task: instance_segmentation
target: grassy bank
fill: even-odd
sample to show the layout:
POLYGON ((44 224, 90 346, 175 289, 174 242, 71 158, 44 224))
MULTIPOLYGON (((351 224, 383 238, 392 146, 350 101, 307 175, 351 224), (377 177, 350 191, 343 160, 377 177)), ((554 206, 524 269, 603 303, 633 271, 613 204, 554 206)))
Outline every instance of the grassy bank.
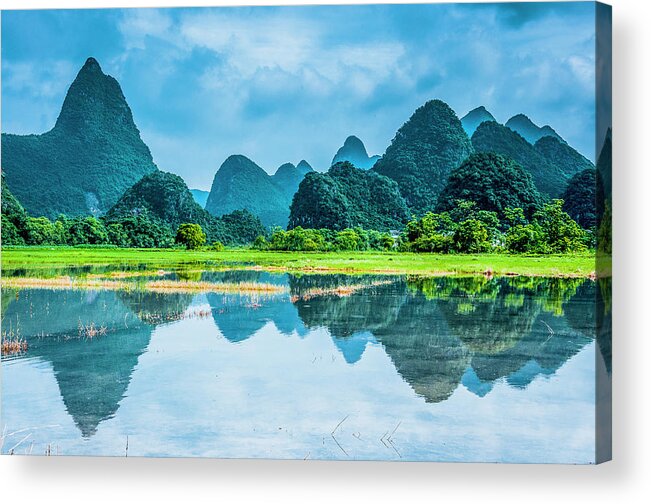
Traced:
POLYGON ((410 253, 348 252, 317 253, 260 251, 239 249, 218 252, 206 250, 192 251, 173 249, 70 248, 65 247, 4 247, 2 251, 2 269, 33 270, 85 266, 112 266, 119 268, 142 266, 152 270, 160 268, 233 269, 249 269, 253 268, 271 271, 353 273, 438 275, 445 274, 480 274, 489 271, 494 275, 508 275, 582 277, 591 276, 595 270, 595 256, 590 254, 552 256, 530 256, 499 254, 461 255, 415 254, 410 253))

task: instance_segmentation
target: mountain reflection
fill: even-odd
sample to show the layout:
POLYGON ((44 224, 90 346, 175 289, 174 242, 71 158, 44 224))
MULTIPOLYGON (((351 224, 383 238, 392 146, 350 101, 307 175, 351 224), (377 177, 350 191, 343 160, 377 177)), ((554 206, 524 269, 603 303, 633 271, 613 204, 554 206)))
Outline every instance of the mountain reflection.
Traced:
POLYGON ((28 355, 51 363, 65 407, 84 437, 90 437, 95 433, 100 422, 114 416, 127 389, 139 356, 144 353, 150 341, 153 328, 143 323, 127 304, 123 303, 114 291, 54 291, 37 289, 33 290, 23 290, 16 294, 3 313, 3 330, 11 327, 30 343, 28 355), (80 333, 80 326, 107 327, 107 334, 90 339, 80 333))
POLYGON ((325 328, 348 365, 356 365, 369 345, 380 345, 404 380, 425 402, 436 403, 448 399, 460 384, 480 398, 488 394, 499 379, 516 388, 526 388, 536 377, 552 375, 568 360, 594 339, 597 333, 598 347, 610 373, 610 333, 598 327, 609 327, 610 299, 604 297, 601 282, 572 279, 457 277, 428 278, 327 275, 275 275, 255 271, 199 273, 198 279, 208 281, 285 283, 291 293, 257 298, 240 295, 155 294, 136 290, 123 292, 97 291, 2 290, 3 329, 16 328, 29 344, 28 355, 51 363, 65 406, 85 438, 94 435, 100 422, 115 415, 140 357, 147 349, 155 326, 176 321, 194 302, 209 303, 213 321, 225 339, 235 344, 246 340, 272 322, 281 334, 303 337, 316 328, 325 328), (91 339, 85 338, 78 327, 90 324, 107 327, 107 334, 91 339))

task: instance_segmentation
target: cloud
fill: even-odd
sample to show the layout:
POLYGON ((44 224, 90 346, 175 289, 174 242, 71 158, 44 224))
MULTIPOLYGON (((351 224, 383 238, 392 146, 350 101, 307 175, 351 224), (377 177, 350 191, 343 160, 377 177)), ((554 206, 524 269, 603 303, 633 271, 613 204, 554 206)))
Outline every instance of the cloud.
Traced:
POLYGON ((585 154, 594 153, 594 7, 587 3, 553 4, 398 5, 224 8, 206 9, 131 9, 104 11, 40 11, 3 15, 3 126, 24 133, 39 128, 54 116, 83 56, 96 55, 106 72, 118 78, 139 126, 159 165, 187 177, 195 186, 208 187, 216 169, 229 154, 244 153, 270 172, 283 162, 304 159, 324 170, 348 134, 360 136, 372 154, 384 152, 397 130, 419 105, 432 98, 445 99, 460 116, 476 106, 485 105, 501 122, 522 111, 541 124, 548 123, 585 154), (55 47, 58 56, 50 60, 76 62, 69 75, 39 69, 45 48, 55 47), (25 26, 39 26, 38 43, 29 42, 25 26), (45 120, 30 100, 51 118, 45 120))
POLYGON ((19 91, 35 98, 49 98, 61 95, 62 82, 70 82, 77 71, 72 62, 63 60, 40 64, 29 62, 3 62, 2 68, 3 86, 6 91, 13 92, 19 91))

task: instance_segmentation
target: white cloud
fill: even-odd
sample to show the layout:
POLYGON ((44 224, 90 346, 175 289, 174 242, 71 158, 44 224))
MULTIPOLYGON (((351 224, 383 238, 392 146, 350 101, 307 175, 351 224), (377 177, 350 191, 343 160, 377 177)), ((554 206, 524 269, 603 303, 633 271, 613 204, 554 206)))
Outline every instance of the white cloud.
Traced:
POLYGON ((124 38, 127 49, 145 49, 145 41, 147 37, 152 37, 167 38, 171 36, 172 21, 170 16, 162 11, 154 9, 128 9, 124 11, 124 15, 118 27, 124 38))
POLYGON ((14 63, 4 62, 2 69, 3 86, 10 91, 28 92, 34 98, 52 98, 62 94, 74 77, 77 69, 70 61, 55 61, 45 64, 41 63, 23 62, 14 63))

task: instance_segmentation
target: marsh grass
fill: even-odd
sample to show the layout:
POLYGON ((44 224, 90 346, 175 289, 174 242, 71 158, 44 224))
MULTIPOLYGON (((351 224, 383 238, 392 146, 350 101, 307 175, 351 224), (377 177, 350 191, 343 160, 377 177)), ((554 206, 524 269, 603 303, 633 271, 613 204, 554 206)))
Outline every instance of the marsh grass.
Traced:
POLYGON ((171 312, 161 313, 141 312, 137 315, 143 322, 151 324, 158 325, 165 323, 175 322, 180 320, 191 319, 203 319, 212 317, 212 308, 202 308, 200 309, 183 311, 181 312, 171 312))
POLYGON ((128 290, 135 285, 120 281, 101 280, 92 278, 73 278, 69 276, 58 276, 60 277, 48 278, 26 277, 2 277, 1 284, 3 288, 18 288, 60 290, 81 289, 114 290, 128 290))
POLYGON ((70 247, 2 247, 2 267, 5 271, 22 269, 28 271, 46 270, 53 267, 110 266, 125 270, 134 267, 145 267, 148 271, 178 269, 229 270, 254 269, 283 272, 314 272, 435 275, 448 274, 481 274, 490 269, 494 276, 511 275, 558 277, 589 277, 596 269, 594 253, 537 256, 531 255, 497 254, 456 254, 452 255, 387 252, 336 252, 322 253, 258 251, 245 249, 229 249, 219 252, 209 250, 147 249, 94 248, 86 249, 70 247))
POLYGON ((372 282, 361 284, 342 285, 332 288, 316 288, 307 290, 299 295, 292 295, 290 298, 292 302, 296 302, 300 300, 305 301, 318 297, 332 296, 341 297, 345 297, 350 296, 362 290, 380 286, 388 285, 394 283, 394 280, 378 280, 372 282))
POLYGON ((93 322, 86 324, 82 323, 79 319, 78 328, 78 333, 79 337, 84 337, 90 339, 100 336, 107 335, 108 329, 105 325, 98 326, 93 322))
POLYGON ((3 288, 15 288, 63 290, 79 289, 84 290, 111 290, 126 291, 139 290, 157 293, 189 293, 246 294, 281 294, 287 292, 287 287, 269 283, 243 282, 215 282, 193 281, 159 280, 144 282, 134 282, 102 280, 91 278, 73 278, 66 276, 51 278, 19 277, 2 277, 1 284, 3 288))
POLYGON ((2 331, 1 346, 1 354, 7 356, 21 354, 27 352, 29 343, 16 332, 10 330, 8 331, 2 331))
POLYGON ((183 281, 161 280, 146 283, 143 288, 148 291, 160 293, 208 293, 206 292, 221 294, 281 294, 287 292, 287 287, 280 285, 269 283, 245 282, 227 283, 229 282, 218 283, 199 281, 183 281))

